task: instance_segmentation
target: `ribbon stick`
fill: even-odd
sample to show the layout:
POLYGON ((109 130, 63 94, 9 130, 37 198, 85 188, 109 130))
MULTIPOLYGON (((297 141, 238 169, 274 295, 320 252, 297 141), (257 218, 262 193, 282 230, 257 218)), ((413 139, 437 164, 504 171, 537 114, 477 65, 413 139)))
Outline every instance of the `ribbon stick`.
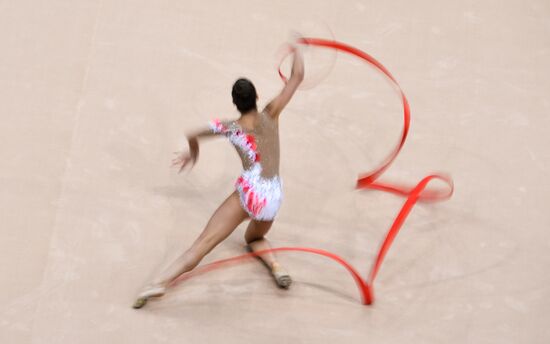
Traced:
MULTIPOLYGON (((370 305, 374 300, 373 285, 385 257, 398 233, 409 214, 418 201, 432 202, 446 200, 452 196, 454 189, 453 181, 448 175, 435 174, 424 177, 415 187, 378 182, 378 178, 384 173, 397 157, 407 138, 410 126, 410 108, 406 96, 394 77, 383 65, 370 55, 356 48, 337 41, 317 38, 300 38, 296 43, 315 47, 331 49, 349 54, 361 59, 373 66, 380 71, 393 83, 400 94, 402 102, 404 123, 399 142, 380 164, 371 171, 360 175, 357 181, 356 188, 377 190, 392 193, 406 198, 405 202, 388 231, 379 249, 375 260, 372 265, 367 279, 363 279, 354 267, 341 257, 333 253, 320 249, 304 247, 282 247, 250 253, 217 261, 201 266, 190 272, 183 274, 175 280, 173 284, 192 277, 230 264, 239 262, 271 252, 303 252, 322 256, 330 259, 340 264, 349 272, 356 283, 361 296, 362 304, 370 305), (439 179, 449 187, 445 190, 424 190, 433 179, 439 179)), ((278 70, 281 79, 286 83, 287 79, 281 71, 282 60, 278 70)), ((290 49, 283 59, 291 53, 290 49)))

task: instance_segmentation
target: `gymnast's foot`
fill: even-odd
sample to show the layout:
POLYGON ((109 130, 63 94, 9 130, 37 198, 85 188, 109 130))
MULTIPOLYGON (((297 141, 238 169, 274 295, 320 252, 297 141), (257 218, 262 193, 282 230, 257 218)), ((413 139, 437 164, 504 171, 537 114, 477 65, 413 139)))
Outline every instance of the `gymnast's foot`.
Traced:
POLYGON ((290 276, 286 270, 278 263, 273 263, 271 270, 271 272, 277 284, 280 288, 288 289, 290 286, 292 282, 292 280, 290 276))
MULTIPOLYGON (((255 257, 260 260, 270 271, 275 280, 278 287, 286 289, 290 287, 292 280, 290 276, 286 270, 277 262, 273 262, 270 267, 261 257, 257 256, 255 257)), ((248 252, 254 252, 250 245, 246 245, 245 247, 248 252)))
POLYGON ((147 302, 149 298, 160 297, 164 295, 166 291, 166 286, 163 284, 150 284, 144 288, 142 292, 138 296, 138 297, 133 306, 133 308, 138 309, 144 307, 147 302))

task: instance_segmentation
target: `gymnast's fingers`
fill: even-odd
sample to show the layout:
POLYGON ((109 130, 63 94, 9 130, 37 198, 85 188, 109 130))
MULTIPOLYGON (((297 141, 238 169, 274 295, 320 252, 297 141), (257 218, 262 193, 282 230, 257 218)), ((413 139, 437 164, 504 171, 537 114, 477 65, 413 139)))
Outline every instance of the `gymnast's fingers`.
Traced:
POLYGON ((183 161, 179 170, 178 173, 181 173, 187 164, 188 160, 184 161, 183 161))

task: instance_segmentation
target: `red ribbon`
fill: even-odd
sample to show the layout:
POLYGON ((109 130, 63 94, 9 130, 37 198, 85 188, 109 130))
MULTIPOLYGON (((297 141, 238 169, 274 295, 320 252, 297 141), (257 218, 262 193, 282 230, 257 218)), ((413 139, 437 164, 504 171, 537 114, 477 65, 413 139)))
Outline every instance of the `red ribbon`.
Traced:
MULTIPOLYGON (((282 247, 245 254, 207 264, 180 276, 173 283, 234 263, 270 252, 297 251, 320 255, 331 259, 346 268, 357 284, 363 303, 369 305, 374 301, 373 290, 373 284, 385 257, 392 243, 410 212, 418 201, 439 201, 448 199, 452 196, 454 189, 453 181, 449 176, 438 174, 430 175, 424 178, 414 187, 377 182, 377 180, 391 164, 395 159, 406 141, 410 125, 410 109, 406 96, 393 76, 381 63, 368 54, 354 47, 336 41, 316 38, 301 38, 296 43, 317 47, 333 49, 353 55, 364 60, 379 70, 392 81, 400 93, 403 105, 404 123, 400 140, 396 146, 378 167, 367 173, 362 174, 357 181, 356 189, 371 189, 383 191, 406 197, 405 202, 387 233, 380 247, 376 258, 371 268, 368 279, 363 279, 354 267, 338 255, 324 250, 304 247, 282 247), (448 190, 424 190, 433 179, 439 179, 448 185, 448 190)), ((279 65, 279 75, 285 83, 287 79, 282 73, 279 65)), ((292 52, 289 50, 285 57, 292 52)))

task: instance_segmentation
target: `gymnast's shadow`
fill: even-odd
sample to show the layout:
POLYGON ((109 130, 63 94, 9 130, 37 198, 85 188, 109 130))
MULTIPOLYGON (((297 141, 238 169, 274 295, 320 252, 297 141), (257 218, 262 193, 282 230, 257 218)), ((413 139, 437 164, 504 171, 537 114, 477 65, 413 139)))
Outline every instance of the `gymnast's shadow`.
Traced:
MULTIPOLYGON (((219 297, 210 298, 204 295, 200 299, 182 301, 177 299, 177 297, 166 298, 162 300, 154 300, 149 305, 148 309, 154 312, 160 312, 166 315, 181 316, 189 313, 188 311, 192 309, 216 307, 220 303, 224 303, 223 298, 226 296, 232 305, 235 301, 237 304, 243 301, 243 296, 237 296, 234 298, 227 294, 223 297, 219 297)), ((338 300, 343 300, 356 305, 361 303, 361 300, 348 294, 342 292, 338 290, 318 283, 294 280, 294 286, 313 288, 328 294, 332 297, 334 297, 334 302, 338 302, 338 300)), ((284 291, 285 295, 292 297, 292 287, 290 290, 284 291)), ((218 293, 214 290, 212 290, 212 297, 218 293)), ((326 302, 324 296, 320 301, 326 302)), ((178 294, 176 290, 174 294, 178 294)))
POLYGON ((218 180, 207 185, 198 186, 193 181, 185 181, 181 182, 176 185, 160 185, 149 187, 148 190, 151 194, 163 197, 169 200, 181 200, 207 203, 218 202, 218 200, 213 201, 212 195, 218 194, 220 190, 226 189, 228 184, 226 180, 218 180))
POLYGON ((295 280, 295 282, 294 283, 312 288, 322 291, 337 297, 344 300, 354 303, 359 303, 362 301, 355 297, 343 292, 340 290, 332 288, 322 284, 312 282, 295 280))

